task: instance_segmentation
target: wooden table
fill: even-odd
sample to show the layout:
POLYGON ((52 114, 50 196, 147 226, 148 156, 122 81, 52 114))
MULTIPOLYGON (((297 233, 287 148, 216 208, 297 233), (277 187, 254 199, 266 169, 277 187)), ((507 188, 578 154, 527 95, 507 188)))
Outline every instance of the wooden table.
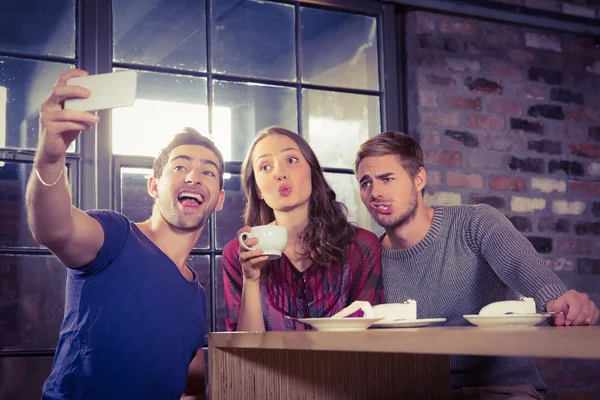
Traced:
POLYGON ((222 332, 209 334, 209 376, 211 399, 450 399, 449 356, 455 354, 521 356, 563 358, 600 359, 600 326, 587 327, 506 327, 488 328, 466 327, 441 327, 390 329, 372 329, 360 332, 328 332, 306 331, 251 333, 243 332, 222 332))

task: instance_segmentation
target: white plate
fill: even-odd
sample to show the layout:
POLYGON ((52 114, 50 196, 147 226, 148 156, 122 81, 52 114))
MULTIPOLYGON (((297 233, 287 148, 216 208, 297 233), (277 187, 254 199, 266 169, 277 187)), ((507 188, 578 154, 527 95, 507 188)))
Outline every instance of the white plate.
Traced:
POLYGON ((333 331, 337 332, 346 331, 364 331, 375 322, 384 318, 302 318, 297 321, 309 324, 319 331, 333 331))
POLYGON ((473 315, 463 315, 463 317, 473 324, 481 327, 504 326, 534 326, 540 324, 548 318, 549 314, 512 314, 508 315, 489 316, 473 315))
POLYGON ((382 321, 376 322, 372 325, 372 328, 401 328, 418 327, 422 327, 430 325, 436 323, 445 322, 447 318, 430 318, 428 319, 404 320, 395 321, 391 322, 382 321))

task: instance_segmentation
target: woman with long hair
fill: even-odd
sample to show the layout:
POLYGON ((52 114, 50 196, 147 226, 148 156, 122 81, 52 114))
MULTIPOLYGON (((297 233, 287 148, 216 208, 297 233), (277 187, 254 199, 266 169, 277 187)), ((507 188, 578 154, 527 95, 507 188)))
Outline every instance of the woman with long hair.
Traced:
MULTIPOLYGON (((286 317, 299 318, 330 317, 357 300, 367 301, 374 305, 384 302, 380 262, 380 242, 374 234, 348 222, 346 206, 336 200, 336 195, 327 183, 315 153, 301 136, 280 127, 269 127, 260 132, 253 142, 242 166, 242 185, 247 201, 244 216, 245 227, 239 231, 249 232, 251 227, 261 225, 284 225, 288 232, 287 246, 278 260, 268 261, 262 250, 246 250, 241 247, 237 238, 228 243, 223 252, 222 260, 226 306, 226 323, 228 331, 302 330, 310 329, 307 325, 286 317)), ((253 247, 259 239, 249 237, 244 243, 253 247)))

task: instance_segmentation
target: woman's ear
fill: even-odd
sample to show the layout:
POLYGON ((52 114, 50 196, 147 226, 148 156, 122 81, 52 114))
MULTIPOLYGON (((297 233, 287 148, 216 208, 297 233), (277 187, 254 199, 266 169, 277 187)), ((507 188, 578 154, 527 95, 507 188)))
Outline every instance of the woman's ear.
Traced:
POLYGON ((261 191, 257 185, 255 186, 258 198, 262 200, 263 198, 262 192, 261 191))

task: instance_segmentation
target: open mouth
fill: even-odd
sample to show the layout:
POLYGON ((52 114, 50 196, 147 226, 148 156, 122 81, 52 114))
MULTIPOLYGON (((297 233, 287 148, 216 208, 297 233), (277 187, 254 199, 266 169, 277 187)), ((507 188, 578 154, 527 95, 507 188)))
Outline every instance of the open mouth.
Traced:
POLYGON ((196 193, 187 192, 183 192, 179 194, 178 199, 181 204, 192 206, 199 205, 203 204, 203 199, 201 195, 196 193))

